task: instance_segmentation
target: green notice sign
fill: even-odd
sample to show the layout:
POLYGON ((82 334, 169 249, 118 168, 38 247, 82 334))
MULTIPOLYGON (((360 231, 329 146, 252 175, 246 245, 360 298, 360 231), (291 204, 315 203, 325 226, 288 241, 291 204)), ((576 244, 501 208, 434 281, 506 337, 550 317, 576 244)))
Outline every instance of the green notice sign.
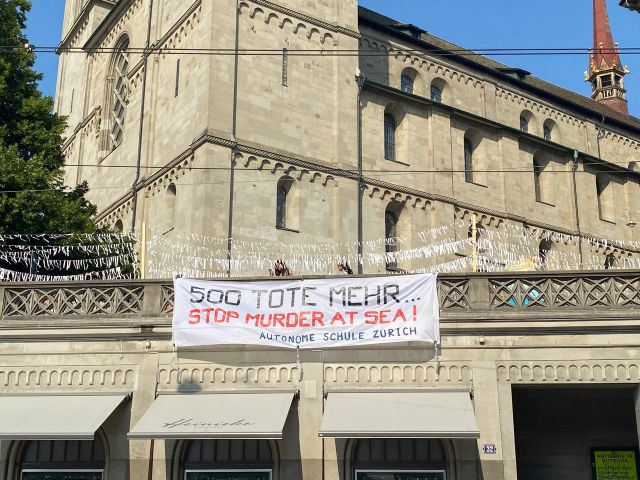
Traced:
POLYGON ((638 471, 638 458, 637 451, 633 450, 617 449, 594 449, 592 452, 593 457, 594 475, 594 480, 639 480, 638 471))

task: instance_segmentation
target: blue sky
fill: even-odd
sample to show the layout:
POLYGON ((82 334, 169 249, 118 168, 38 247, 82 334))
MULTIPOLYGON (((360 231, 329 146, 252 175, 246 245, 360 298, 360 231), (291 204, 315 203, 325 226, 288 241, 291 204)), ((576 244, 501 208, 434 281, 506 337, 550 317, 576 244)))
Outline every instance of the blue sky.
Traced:
MULTIPOLYGON (((586 48, 593 46, 591 0, 538 0, 532 1, 514 0, 360 0, 361 5, 406 23, 412 23, 436 35, 469 49, 495 48, 586 48)), ((527 70, 548 81, 586 95, 590 95, 590 86, 583 81, 583 74, 589 63, 585 54, 568 56, 520 56, 496 57, 499 61, 527 70)), ((30 42, 35 45, 52 46, 59 43, 65 0, 32 0, 33 6, 28 22, 28 34, 30 42)), ((618 6, 618 0, 607 0, 615 38, 622 48, 640 48, 640 14, 628 11, 618 6)), ((626 79, 631 114, 640 117, 640 54, 634 55, 623 55, 623 62, 630 67, 631 73, 626 79)), ((55 91, 57 56, 50 54, 41 54, 35 67, 46 75, 40 87, 46 94, 53 95, 55 91)))

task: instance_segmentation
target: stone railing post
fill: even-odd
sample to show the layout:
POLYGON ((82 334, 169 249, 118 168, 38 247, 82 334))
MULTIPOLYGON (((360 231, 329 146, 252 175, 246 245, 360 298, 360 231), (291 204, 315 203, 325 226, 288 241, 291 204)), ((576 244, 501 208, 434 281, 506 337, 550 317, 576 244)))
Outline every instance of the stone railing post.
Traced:
POLYGON ((143 285, 144 286, 143 307, 143 314, 156 317, 161 315, 162 293, 162 285, 156 282, 150 283, 145 282, 143 285))
POLYGON ((489 278, 481 275, 472 275, 469 279, 469 289, 468 291, 470 310, 490 310, 491 302, 489 288, 489 278))

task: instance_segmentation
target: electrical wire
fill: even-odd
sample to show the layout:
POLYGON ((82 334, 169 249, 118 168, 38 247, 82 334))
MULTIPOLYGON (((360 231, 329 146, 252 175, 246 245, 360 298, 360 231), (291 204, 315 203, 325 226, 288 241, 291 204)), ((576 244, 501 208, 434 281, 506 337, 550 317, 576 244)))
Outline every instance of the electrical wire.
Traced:
MULTIPOLYGON (((454 48, 448 49, 433 47, 435 48, 413 49, 392 48, 388 50, 368 49, 286 49, 288 56, 331 56, 384 57, 400 55, 421 55, 425 54, 439 56, 482 56, 486 55, 501 56, 539 56, 576 55, 611 54, 640 55, 640 47, 633 47, 609 49, 575 48, 488 48, 476 49, 454 48)), ((138 47, 127 47, 127 53, 152 54, 182 54, 220 56, 243 55, 256 56, 283 55, 283 49, 238 49, 206 48, 183 48, 153 46, 147 49, 138 47)), ((108 54, 119 52, 120 48, 112 47, 102 47, 87 49, 74 47, 37 46, 33 45, 19 46, 6 46, 0 46, 0 54, 14 52, 27 49, 35 53, 50 53, 108 54)))

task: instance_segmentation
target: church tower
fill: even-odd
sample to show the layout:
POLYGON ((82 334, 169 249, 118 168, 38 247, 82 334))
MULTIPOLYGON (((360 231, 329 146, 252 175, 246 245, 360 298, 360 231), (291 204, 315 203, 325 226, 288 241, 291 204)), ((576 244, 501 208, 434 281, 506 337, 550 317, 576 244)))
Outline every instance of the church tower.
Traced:
POLYGON ((624 85, 624 76, 629 72, 628 68, 622 65, 620 58, 618 47, 614 42, 606 4, 606 0, 593 0, 594 28, 594 48, 591 54, 589 70, 587 74, 587 79, 592 85, 592 98, 624 115, 628 115, 628 107, 624 85))

